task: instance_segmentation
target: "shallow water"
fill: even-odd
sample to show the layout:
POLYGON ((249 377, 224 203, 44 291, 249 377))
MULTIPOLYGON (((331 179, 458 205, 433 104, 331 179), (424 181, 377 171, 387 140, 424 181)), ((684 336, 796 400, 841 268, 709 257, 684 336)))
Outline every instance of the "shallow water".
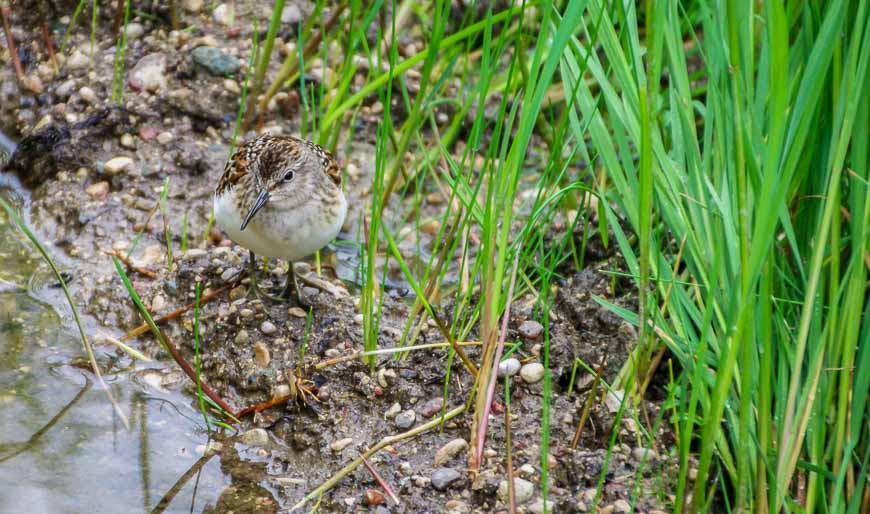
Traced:
MULTIPOLYGON (((262 502, 259 511, 267 511, 271 494, 259 487, 257 478, 241 488, 231 485, 241 467, 256 475, 265 467, 238 453, 231 443, 225 444, 223 454, 203 457, 203 449, 208 440, 203 421, 187 396, 153 387, 166 370, 157 363, 121 370, 121 366, 131 367, 130 360, 107 345, 97 345, 96 351, 107 381, 125 414, 129 417, 130 429, 126 429, 87 367, 81 342, 67 306, 41 259, 0 209, 0 413, 0 513, 113 512, 182 512, 224 511, 227 506, 241 512, 254 510, 252 499, 262 502)), ((0 195, 20 207, 26 200, 0 183, 0 195)))

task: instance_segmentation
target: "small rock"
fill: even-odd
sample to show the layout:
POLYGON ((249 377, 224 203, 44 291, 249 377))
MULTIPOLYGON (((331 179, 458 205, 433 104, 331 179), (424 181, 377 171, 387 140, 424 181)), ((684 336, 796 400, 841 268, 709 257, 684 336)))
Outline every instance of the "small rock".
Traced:
POLYGON ((214 76, 221 77, 233 74, 240 69, 242 64, 239 60, 224 53, 216 48, 201 46, 194 49, 192 53, 193 59, 195 63, 205 68, 208 73, 214 76))
POLYGON ((291 390, 289 384, 279 384, 274 387, 272 393, 272 399, 275 400, 289 397, 291 394, 291 390))
POLYGON ((409 409, 397 415, 395 419, 395 423, 398 428, 402 429, 406 429, 411 428, 414 424, 416 420, 416 415, 415 411, 409 409))
POLYGON ((519 372, 521 365, 518 359, 514 358, 508 358, 499 363, 498 370, 497 374, 499 378, 503 378, 507 376, 512 376, 519 372))
POLYGON ((520 372, 521 377, 526 383, 533 384, 539 382, 544 376, 545 370, 543 364, 536 362, 532 362, 523 366, 520 372))
POLYGON ((164 309, 166 305, 166 301, 162 295, 155 295, 151 303, 151 312, 159 312, 164 309))
POLYGON ((75 70, 82 69, 88 66, 90 61, 89 57, 83 53, 76 49, 72 54, 66 61, 66 65, 69 70, 75 70))
POLYGON ((124 133, 120 138, 120 142, 121 146, 130 149, 135 149, 136 145, 135 141, 132 135, 128 133, 124 133))
POLYGON ((383 504, 385 502, 385 498, 384 494, 377 490, 373 489, 367 489, 364 495, 364 503, 368 506, 375 506, 383 504))
POLYGON ((128 41, 131 41, 137 39, 143 35, 145 30, 141 24, 135 22, 131 22, 126 25, 125 31, 128 41))
POLYGON ((539 322, 532 320, 527 320, 522 323, 518 329, 518 331, 523 338, 527 340, 534 340, 538 338, 542 334, 543 330, 543 326, 539 322))
POLYGON ((94 104, 97 100, 96 93, 90 87, 84 86, 79 90, 78 94, 82 99, 90 104, 94 104))
POLYGON ((531 464, 527 463, 521 466, 518 470, 518 474, 522 476, 527 478, 535 475, 535 469, 531 464))
MULTIPOLYGON (((528 506, 528 511, 534 514, 544 514, 544 501, 542 497, 538 497, 528 506)), ((547 500, 546 505, 546 512, 554 512, 555 504, 552 500, 547 500)))
POLYGON ((307 317, 307 313, 302 308, 298 307, 292 307, 288 309, 288 314, 291 316, 298 318, 303 318, 307 317))
POLYGON ((448 514, 465 514, 471 512, 469 505, 465 502, 461 500, 449 500, 444 504, 448 514))
POLYGON ((241 442, 247 445, 261 447, 268 445, 269 441, 269 437, 267 431, 261 428, 254 428, 241 435, 241 442))
POLYGON ((272 335, 276 333, 278 329, 272 322, 268 321, 264 321, 260 327, 261 332, 266 335, 272 335))
POLYGON ((225 282, 228 282, 236 276, 238 272, 235 268, 230 267, 223 271, 221 275, 221 280, 225 282))
POLYGON ((55 90, 55 95, 60 99, 66 100, 71 94, 77 83, 71 79, 60 84, 55 90))
POLYGON ((440 466, 447 462, 461 452, 468 448, 468 444, 463 438, 458 438, 449 442, 440 448, 435 454, 434 463, 435 466, 440 466))
MULTIPOLYGON (((515 477, 513 478, 516 502, 519 504, 525 503, 532 497, 534 490, 534 485, 530 482, 521 478, 515 477)), ((499 498, 506 503, 509 501, 508 480, 502 480, 499 485, 497 493, 499 498)))
POLYGON ((334 441, 330 444, 330 448, 332 451, 337 453, 340 452, 348 446, 353 443, 353 438, 343 438, 338 440, 334 441))
POLYGON ((282 12, 281 17, 281 22, 284 24, 295 24, 299 23, 302 19, 302 15, 301 11, 296 3, 290 3, 289 5, 285 6, 282 12))
POLYGON ((166 145, 172 142, 174 138, 173 134, 167 131, 163 131, 158 134, 156 138, 158 142, 162 145, 166 145))
POLYGON ((266 368, 269 364, 271 360, 270 352, 267 346, 261 342, 258 342, 253 345, 254 359, 259 368, 266 368))
POLYGON ((215 22, 222 25, 226 26, 230 26, 233 22, 235 13, 233 5, 229 5, 222 3, 217 6, 214 10, 212 15, 215 22))
POLYGON ((628 513, 632 511, 631 506, 627 500, 620 499, 614 502, 613 506, 616 512, 621 513, 628 513))
POLYGON ((452 484, 462 478, 461 473, 451 468, 439 468, 434 471, 431 476, 431 484, 437 491, 444 491, 452 484))
POLYGON ((167 63, 167 59, 165 55, 161 53, 152 53, 146 55, 141 58, 130 72, 128 81, 131 87, 138 91, 143 91, 156 92, 165 87, 166 83, 165 71, 167 63))
POLYGON ((101 181, 88 186, 86 189, 87 194, 96 199, 101 199, 105 198, 109 190, 109 183, 106 181, 101 181))
POLYGON ((104 172, 110 175, 114 175, 124 171, 131 171, 134 165, 134 162, 132 158, 125 156, 119 156, 111 159, 104 164, 104 172))
POLYGON ((204 0, 182 0, 182 8, 186 11, 190 13, 197 13, 201 11, 204 4, 204 0))
POLYGON ((642 447, 638 447, 633 449, 631 453, 632 457, 639 463, 643 461, 648 465, 650 461, 656 457, 652 449, 642 447))
POLYGON ((390 419, 395 418, 401 411, 401 405, 396 401, 385 413, 385 418, 390 419))
POLYGON ((223 82, 224 89, 232 94, 237 95, 241 92, 238 82, 232 79, 227 78, 223 82))
POLYGON ((429 400, 424 403, 419 407, 421 415, 426 418, 431 418, 437 414, 442 410, 443 404, 443 400, 442 396, 437 398, 433 398, 429 400))
POLYGON ((249 341, 249 336, 246 330, 242 329, 237 334, 234 340, 237 345, 246 345, 249 341))

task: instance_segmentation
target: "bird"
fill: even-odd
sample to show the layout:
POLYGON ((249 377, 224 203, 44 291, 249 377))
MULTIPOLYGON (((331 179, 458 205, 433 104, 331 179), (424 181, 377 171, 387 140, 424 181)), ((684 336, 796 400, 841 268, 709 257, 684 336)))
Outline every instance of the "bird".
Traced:
POLYGON ((315 143, 297 137, 280 135, 262 135, 240 145, 228 161, 214 191, 213 208, 215 224, 227 234, 231 240, 249 250, 249 269, 252 288, 256 295, 278 300, 259 291, 255 274, 255 255, 288 261, 288 273, 281 299, 288 299, 291 290, 295 289, 297 302, 307 305, 302 296, 293 267, 294 262, 311 255, 331 242, 341 230, 348 210, 348 202, 341 186, 341 175, 338 163, 331 153, 315 143))

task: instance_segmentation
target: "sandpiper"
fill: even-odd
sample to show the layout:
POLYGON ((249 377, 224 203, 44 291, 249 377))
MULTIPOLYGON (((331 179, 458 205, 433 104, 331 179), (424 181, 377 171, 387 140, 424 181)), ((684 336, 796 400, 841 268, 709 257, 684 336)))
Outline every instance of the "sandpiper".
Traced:
POLYGON ((322 248, 336 237, 344 222, 348 205, 341 187, 341 178, 337 162, 331 154, 318 145, 306 140, 289 136, 263 135, 241 145, 229 160, 215 190, 213 207, 216 224, 235 242, 250 251, 249 268, 253 289, 259 294, 254 272, 255 254, 289 261, 287 280, 282 296, 286 298, 292 288, 296 290, 297 299, 304 304, 293 268, 293 262, 308 256, 322 248))

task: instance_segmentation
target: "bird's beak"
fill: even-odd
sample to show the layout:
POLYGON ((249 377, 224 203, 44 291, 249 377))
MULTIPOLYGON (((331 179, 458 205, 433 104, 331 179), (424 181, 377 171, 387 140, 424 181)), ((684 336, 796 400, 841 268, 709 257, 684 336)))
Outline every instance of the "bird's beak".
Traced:
POLYGON ((251 220, 258 211, 265 206, 270 197, 270 193, 267 189, 263 189, 241 225, 240 230, 244 231, 246 227, 251 220))

